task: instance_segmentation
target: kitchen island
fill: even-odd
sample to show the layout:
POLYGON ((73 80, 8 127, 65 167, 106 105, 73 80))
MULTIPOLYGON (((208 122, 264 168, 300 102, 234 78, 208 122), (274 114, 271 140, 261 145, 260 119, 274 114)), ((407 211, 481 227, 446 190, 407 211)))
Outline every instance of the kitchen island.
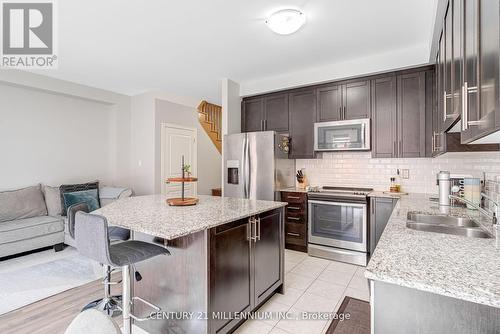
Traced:
POLYGON ((400 197, 367 267, 365 273, 371 284, 372 332, 388 334, 395 333, 500 333, 500 251, 494 237, 494 231, 491 220, 486 219, 476 211, 459 208, 439 207, 436 202, 430 202, 429 195, 419 194, 408 194, 400 197), (493 237, 489 238, 476 238, 413 230, 406 227, 407 216, 408 212, 417 212, 438 215, 447 215, 471 218, 493 237))
MULTIPOLYGON (((234 313, 252 311, 276 292, 282 292, 284 281, 284 224, 283 209, 286 203, 280 202, 200 196, 198 205, 186 207, 167 206, 165 197, 161 195, 132 197, 120 200, 94 212, 106 217, 109 224, 130 229, 135 240, 140 240, 166 246, 172 256, 159 256, 139 264, 135 268, 143 278, 139 281, 133 280, 133 294, 161 307, 163 313, 155 315, 157 319, 134 323, 150 333, 227 333, 243 322, 242 318, 234 317, 234 313)), ((134 315, 145 316, 150 309, 137 302, 133 311, 134 315)))

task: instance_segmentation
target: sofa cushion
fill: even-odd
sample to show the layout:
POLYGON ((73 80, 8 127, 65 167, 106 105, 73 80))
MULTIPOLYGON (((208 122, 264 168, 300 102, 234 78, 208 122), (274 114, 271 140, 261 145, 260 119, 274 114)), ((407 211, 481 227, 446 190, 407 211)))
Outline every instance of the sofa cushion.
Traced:
POLYGON ((43 191, 47 209, 48 213, 48 215, 53 216, 60 216, 62 211, 61 202, 60 192, 59 187, 53 187, 45 185, 43 187, 43 191))
POLYGON ((60 218, 48 216, 42 216, 40 217, 36 217, 24 219, 14 220, 0 224, 0 244, 29 239, 49 234, 60 232, 64 231, 64 221, 60 218))
MULTIPOLYGON (((99 182, 97 182, 99 181, 81 184, 61 185, 59 189, 60 189, 62 213, 63 216, 66 216, 67 212, 67 207, 65 206, 64 199, 64 193, 71 192, 87 190, 92 189, 99 189, 99 182)), ((100 201, 98 196, 98 201, 100 207, 100 201)))
POLYGON ((100 208, 98 196, 98 189, 90 189, 88 190, 79 191, 71 192, 67 192, 63 194, 65 207, 68 208, 75 204, 83 203, 87 204, 90 212, 91 212, 100 208))
POLYGON ((42 216, 47 216, 47 210, 40 184, 38 185, 29 187, 16 190, 0 192, 0 222, 5 222, 13 220, 20 219, 42 216))

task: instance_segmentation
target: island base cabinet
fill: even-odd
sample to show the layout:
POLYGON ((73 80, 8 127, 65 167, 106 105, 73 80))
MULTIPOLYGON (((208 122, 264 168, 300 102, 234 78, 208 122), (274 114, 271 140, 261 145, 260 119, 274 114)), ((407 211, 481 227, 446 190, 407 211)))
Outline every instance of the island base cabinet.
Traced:
POLYGON ((432 334, 500 333, 500 309, 433 293, 378 281, 371 281, 371 309, 372 333, 377 334, 417 334, 421 333, 432 334))
POLYGON ((242 321, 238 319, 231 319, 230 315, 239 312, 249 312, 255 309, 283 285, 284 269, 284 231, 283 208, 263 213, 257 216, 243 219, 239 221, 213 228, 209 232, 209 262, 208 266, 209 286, 209 333, 218 334, 232 332, 242 321), (225 319, 216 319, 220 314, 225 319), (210 320, 210 316, 217 317, 210 320))

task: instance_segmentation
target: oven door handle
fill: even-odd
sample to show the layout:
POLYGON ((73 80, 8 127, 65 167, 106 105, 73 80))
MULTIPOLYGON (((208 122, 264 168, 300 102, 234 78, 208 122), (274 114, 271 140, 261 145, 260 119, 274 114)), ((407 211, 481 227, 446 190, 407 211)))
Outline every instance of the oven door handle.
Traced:
POLYGON ((358 207, 362 208, 367 206, 367 204, 365 203, 354 203, 344 202, 324 201, 312 200, 308 200, 308 203, 311 204, 320 204, 336 206, 343 206, 354 207, 358 207))

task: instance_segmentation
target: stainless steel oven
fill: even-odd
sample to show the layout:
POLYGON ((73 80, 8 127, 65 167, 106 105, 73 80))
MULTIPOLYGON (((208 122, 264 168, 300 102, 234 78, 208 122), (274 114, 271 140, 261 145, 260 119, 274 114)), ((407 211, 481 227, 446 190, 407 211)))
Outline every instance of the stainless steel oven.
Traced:
POLYGON ((335 151, 370 150, 370 119, 358 119, 356 120, 351 120, 328 122, 320 122, 314 124, 314 151, 335 151))
POLYGON ((309 229, 308 233, 309 251, 311 255, 362 265, 366 265, 368 248, 368 220, 366 192, 353 190, 353 188, 343 188, 341 191, 339 187, 334 190, 324 191, 317 193, 310 193, 308 203, 308 219, 309 229))

